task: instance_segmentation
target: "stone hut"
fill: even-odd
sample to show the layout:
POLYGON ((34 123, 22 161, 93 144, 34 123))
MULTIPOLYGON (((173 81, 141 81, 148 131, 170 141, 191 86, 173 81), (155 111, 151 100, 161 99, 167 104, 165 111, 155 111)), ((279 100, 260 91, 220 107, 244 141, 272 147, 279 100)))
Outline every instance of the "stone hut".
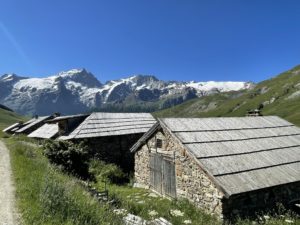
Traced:
POLYGON ((54 139, 60 136, 69 134, 71 132, 86 118, 90 115, 86 114, 76 114, 78 115, 58 116, 56 117, 45 121, 46 123, 28 135, 28 137, 39 139, 54 139))
POLYGON ((162 195, 174 198, 185 198, 208 213, 214 214, 223 218, 227 218, 233 215, 249 215, 260 210, 272 207, 278 202, 288 205, 294 205, 300 198, 300 128, 276 116, 266 116, 264 117, 210 118, 167 118, 161 119, 131 148, 131 152, 135 153, 135 181, 137 186, 151 189, 162 195))
POLYGON ((30 120, 23 124, 22 125, 20 128, 15 131, 15 134, 25 134, 27 135, 31 133, 35 130, 39 128, 40 127, 45 124, 45 121, 50 119, 54 118, 54 115, 50 115, 52 116, 44 116, 40 117, 36 116, 30 120))
POLYGON ((130 153, 130 149, 142 136, 146 132, 157 122, 149 113, 99 113, 93 113, 89 116, 73 131, 69 134, 58 138, 60 140, 68 140, 76 142, 83 140, 85 140, 92 154, 96 157, 110 163, 115 163, 127 172, 133 171, 133 154, 130 153))
POLYGON ((11 125, 10 126, 5 128, 4 130, 3 128, 3 132, 10 134, 14 134, 16 130, 20 129, 23 125, 23 122, 19 122, 15 123, 11 125))

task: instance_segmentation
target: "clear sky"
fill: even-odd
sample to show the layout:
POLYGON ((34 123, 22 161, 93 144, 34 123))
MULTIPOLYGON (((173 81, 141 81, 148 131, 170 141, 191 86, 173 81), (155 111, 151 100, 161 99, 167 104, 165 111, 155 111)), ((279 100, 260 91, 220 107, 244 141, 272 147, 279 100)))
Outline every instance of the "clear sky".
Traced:
POLYGON ((300 63, 300 0, 105 0, 0 0, 0 74, 13 72, 17 74, 40 77, 54 74, 60 71, 75 68, 85 68, 97 76, 99 80, 103 82, 110 79, 115 79, 135 74, 152 74, 163 80, 195 80, 199 81, 214 80, 249 80, 257 82, 271 77, 300 63))

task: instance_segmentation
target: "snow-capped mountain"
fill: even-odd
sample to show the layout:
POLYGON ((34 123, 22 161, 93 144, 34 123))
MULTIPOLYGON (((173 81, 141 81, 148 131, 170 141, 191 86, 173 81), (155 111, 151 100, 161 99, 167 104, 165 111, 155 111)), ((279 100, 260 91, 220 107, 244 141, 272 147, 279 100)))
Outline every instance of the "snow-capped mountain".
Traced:
POLYGON ((102 85, 92 73, 88 72, 84 69, 75 69, 44 78, 37 78, 21 77, 14 74, 5 74, 0 77, 0 102, 11 108, 15 111, 24 114, 36 114, 43 115, 55 112, 60 112, 65 114, 72 113, 80 113, 88 111, 92 109, 132 111, 150 111, 163 108, 181 103, 189 99, 218 92, 235 91, 252 88, 254 83, 248 82, 216 82, 212 81, 206 82, 194 82, 162 81, 153 76, 145 75, 137 75, 118 80, 111 80, 102 85))

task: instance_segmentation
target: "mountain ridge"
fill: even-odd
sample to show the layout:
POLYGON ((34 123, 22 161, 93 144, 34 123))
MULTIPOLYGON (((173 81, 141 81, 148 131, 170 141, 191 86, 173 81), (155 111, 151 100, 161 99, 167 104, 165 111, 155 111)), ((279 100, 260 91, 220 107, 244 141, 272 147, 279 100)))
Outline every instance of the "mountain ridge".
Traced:
POLYGON ((250 82, 231 82, 233 81, 220 82, 212 81, 204 82, 186 81, 188 82, 172 81, 163 81, 152 75, 135 75, 120 79, 107 81, 103 84, 91 73, 84 69, 74 69, 61 72, 55 75, 41 78, 22 77, 15 74, 5 74, 0 77, 0 102, 17 112, 23 114, 38 114, 43 115, 58 111, 64 114, 87 112, 91 110, 126 111, 152 111, 178 104, 190 99, 221 92, 234 91, 253 88, 254 84, 250 82))
POLYGON ((206 117, 241 116, 245 116, 249 110, 260 109, 263 115, 277 115, 299 126, 300 126, 300 65, 295 67, 276 76, 258 83, 256 85, 253 89, 249 90, 235 92, 221 93, 205 97, 201 99, 194 99, 167 109, 153 113, 156 117, 206 117))

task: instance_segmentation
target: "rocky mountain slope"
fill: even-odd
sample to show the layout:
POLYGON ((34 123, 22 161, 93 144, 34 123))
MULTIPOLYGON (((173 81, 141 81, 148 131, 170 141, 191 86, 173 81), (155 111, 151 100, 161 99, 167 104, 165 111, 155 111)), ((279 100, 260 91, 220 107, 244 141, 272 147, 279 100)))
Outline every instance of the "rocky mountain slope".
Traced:
POLYGON ((231 116, 243 116, 250 110, 260 108, 263 115, 277 115, 290 121, 300 126, 300 65, 292 69, 280 74, 274 78, 258 83, 255 88, 246 91, 242 91, 216 94, 198 99, 194 99, 168 109, 155 113, 156 116, 163 117, 208 117, 231 116))
POLYGON ((233 91, 252 88, 253 84, 249 82, 216 82, 212 81, 208 82, 183 82, 171 81, 167 82, 160 80, 153 76, 137 75, 122 79, 109 81, 104 84, 97 80, 93 74, 83 69, 75 69, 44 78, 35 78, 23 77, 12 74, 6 74, 0 77, 0 102, 19 113, 28 115, 33 114, 43 115, 55 112, 60 112, 65 114, 74 113, 80 113, 92 110, 113 111, 152 111, 169 107, 194 98, 222 92, 233 91))

